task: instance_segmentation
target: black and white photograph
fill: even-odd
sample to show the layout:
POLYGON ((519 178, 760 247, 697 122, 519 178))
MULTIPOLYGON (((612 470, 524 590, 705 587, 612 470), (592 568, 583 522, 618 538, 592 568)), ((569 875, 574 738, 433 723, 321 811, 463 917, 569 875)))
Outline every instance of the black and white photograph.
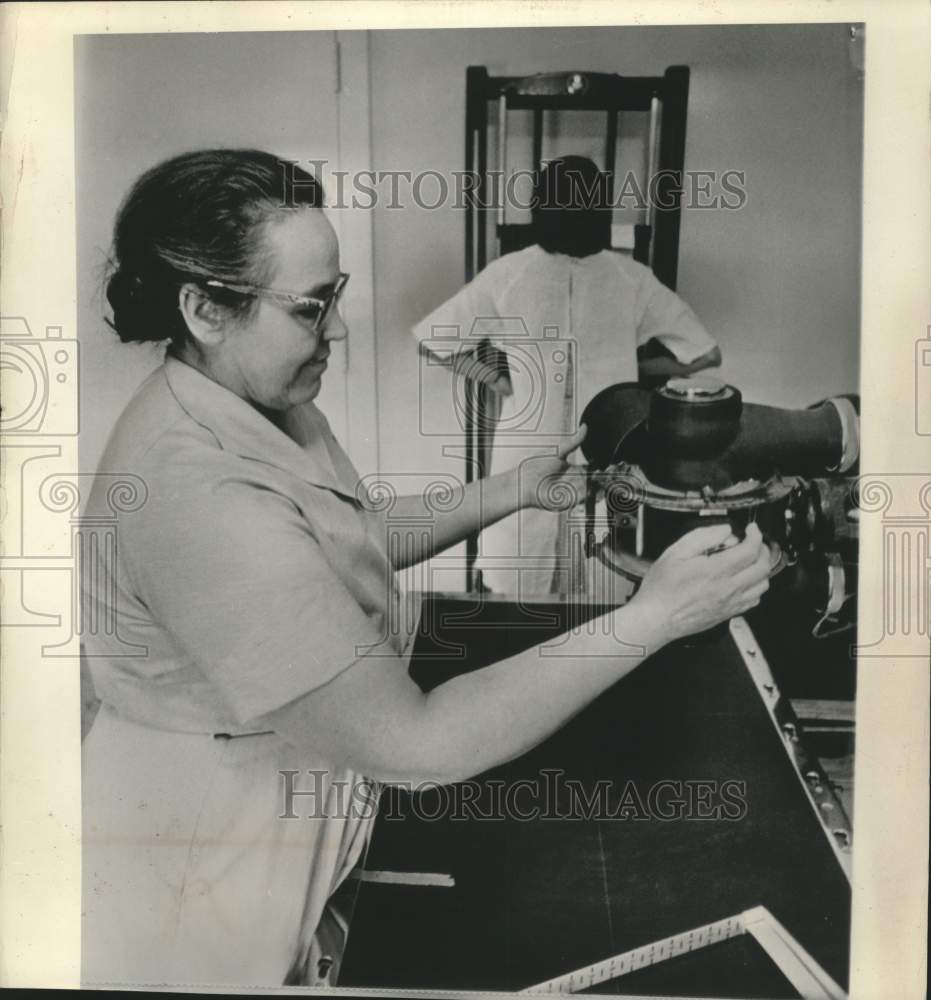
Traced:
MULTIPOLYGON (((436 995, 587 992, 627 996, 828 1000, 923 995, 923 933, 897 950, 893 936, 927 905, 927 683, 931 610, 930 312, 915 327, 891 326, 928 308, 919 226, 871 246, 877 181, 870 146, 873 18, 662 18, 594 5, 591 18, 558 20, 558 4, 522 5, 499 23, 485 5, 449 4, 449 24, 398 4, 295 5, 273 4, 132 4, 68 30, 71 126, 59 137, 72 187, 16 206, 22 179, 43 174, 16 88, 41 76, 14 63, 7 119, 21 144, 4 167, 4 268, 35 281, 42 227, 57 219, 47 280, 68 269, 70 312, 36 311, 37 297, 3 290, 3 654, 7 693, 28 674, 35 707, 4 717, 8 742, 40 724, 39 693, 65 715, 69 755, 66 836, 69 959, 19 983, 78 986, 92 989, 436 995), (895 394, 875 360, 886 356, 908 372, 895 394), (872 270, 879 245, 886 250, 888 303, 872 270), (913 818, 899 858, 889 844, 913 818)), ((909 200, 927 228, 927 189, 909 192, 907 167, 881 181, 891 220, 909 200)), ((54 931, 49 908, 23 912, 13 970, 54 931)), ((59 807, 41 799, 10 826, 11 845, 25 845, 59 807)), ((24 894, 29 869, 7 864, 4 883, 24 894)), ((3 820, 19 792, 7 770, 3 820)))

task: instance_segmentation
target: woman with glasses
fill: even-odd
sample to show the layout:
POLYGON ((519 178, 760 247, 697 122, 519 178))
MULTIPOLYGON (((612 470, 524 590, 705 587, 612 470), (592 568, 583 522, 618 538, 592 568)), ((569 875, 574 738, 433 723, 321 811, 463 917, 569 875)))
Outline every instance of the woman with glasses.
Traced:
MULTIPOLYGON (((113 272, 107 290, 114 328, 124 342, 167 342, 164 364, 145 381, 120 417, 107 446, 89 511, 102 504, 115 474, 131 474, 145 483, 144 503, 120 519, 116 553, 92 552, 87 601, 102 627, 87 634, 84 652, 99 707, 84 743, 83 977, 85 984, 281 985, 332 982, 339 954, 321 943, 333 927, 327 903, 360 857, 375 813, 378 782, 463 779, 518 755, 539 742, 663 644, 747 610, 765 589, 769 563, 757 533, 713 556, 726 529, 703 529, 669 549, 630 603, 606 616, 599 635, 572 635, 559 658, 541 658, 532 650, 422 693, 407 675, 407 637, 396 630, 398 593, 381 515, 361 502, 357 474, 315 404, 332 342, 347 336, 337 303, 347 283, 319 185, 308 175, 256 150, 222 150, 185 154, 149 170, 130 191, 116 221, 113 272)), ((522 498, 508 474, 469 487, 436 522, 430 550, 406 552, 403 558, 417 560, 460 540, 478 523, 478 510, 500 518, 549 491, 532 489, 522 498)), ((567 475, 565 458, 580 436, 559 455, 538 460, 536 481, 567 475)))

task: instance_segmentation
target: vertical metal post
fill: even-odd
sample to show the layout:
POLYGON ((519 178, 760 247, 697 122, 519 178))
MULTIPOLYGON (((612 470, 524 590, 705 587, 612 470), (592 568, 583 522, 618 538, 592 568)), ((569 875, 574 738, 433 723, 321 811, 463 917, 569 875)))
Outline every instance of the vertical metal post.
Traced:
POLYGON ((681 187, 683 176, 686 133, 686 119, 689 83, 689 68, 684 66, 673 66, 665 71, 662 87, 662 113, 660 125, 659 164, 659 178, 655 188, 658 201, 653 238, 653 270, 657 277, 672 290, 676 288, 681 214, 681 187))
MULTIPOLYGON (((466 170, 471 171, 476 179, 474 200, 466 203, 466 241, 465 280, 470 282, 485 264, 486 252, 484 200, 487 186, 487 70, 481 66, 469 66, 466 75, 466 170)), ((467 378, 465 386, 464 434, 465 438, 465 480, 468 485, 476 478, 477 398, 478 385, 467 378)), ((466 539, 466 559, 465 586, 467 591, 475 591, 474 564, 477 554, 477 535, 473 534, 466 539)))
POLYGON ((612 204, 614 199, 615 185, 616 150, 618 127, 618 112, 614 109, 610 109, 607 113, 607 123, 605 157, 605 170, 609 177, 609 197, 612 204))
POLYGON ((655 216, 655 204, 650 194, 657 163, 657 144, 659 133, 659 125, 661 114, 661 105, 659 97, 655 94, 651 97, 648 145, 648 157, 645 190, 649 196, 645 216, 645 222, 649 230, 649 248, 647 256, 647 261, 652 267, 653 259, 655 216))
POLYGON ((504 225, 506 220, 505 191, 504 179, 506 171, 507 155, 507 94, 501 93, 498 102, 497 179, 499 187, 496 193, 497 197, 497 221, 496 240, 497 254, 501 254, 501 229, 504 225))
POLYGON ((543 126, 543 108, 535 108, 533 111, 533 138, 532 161, 533 170, 538 172, 541 168, 542 160, 543 126))

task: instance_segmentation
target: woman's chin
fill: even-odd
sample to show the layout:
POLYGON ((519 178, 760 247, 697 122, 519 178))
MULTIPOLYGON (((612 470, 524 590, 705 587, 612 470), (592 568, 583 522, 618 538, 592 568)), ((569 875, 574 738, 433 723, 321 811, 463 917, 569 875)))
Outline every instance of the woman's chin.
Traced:
POLYGON ((303 371, 300 377, 293 385, 289 394, 293 406, 312 401, 319 395, 322 387, 321 372, 311 372, 303 371))

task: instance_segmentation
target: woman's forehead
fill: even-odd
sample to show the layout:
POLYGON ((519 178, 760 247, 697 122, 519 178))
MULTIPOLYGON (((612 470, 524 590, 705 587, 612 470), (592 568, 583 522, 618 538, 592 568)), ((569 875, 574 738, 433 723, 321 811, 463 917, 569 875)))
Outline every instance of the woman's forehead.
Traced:
POLYGON ((296 210, 286 210, 273 217, 267 228, 265 243, 271 258, 269 262, 274 283, 278 287, 297 292, 308 292, 320 285, 331 284, 339 275, 339 247, 335 232, 322 210, 313 208, 304 208, 296 210))

